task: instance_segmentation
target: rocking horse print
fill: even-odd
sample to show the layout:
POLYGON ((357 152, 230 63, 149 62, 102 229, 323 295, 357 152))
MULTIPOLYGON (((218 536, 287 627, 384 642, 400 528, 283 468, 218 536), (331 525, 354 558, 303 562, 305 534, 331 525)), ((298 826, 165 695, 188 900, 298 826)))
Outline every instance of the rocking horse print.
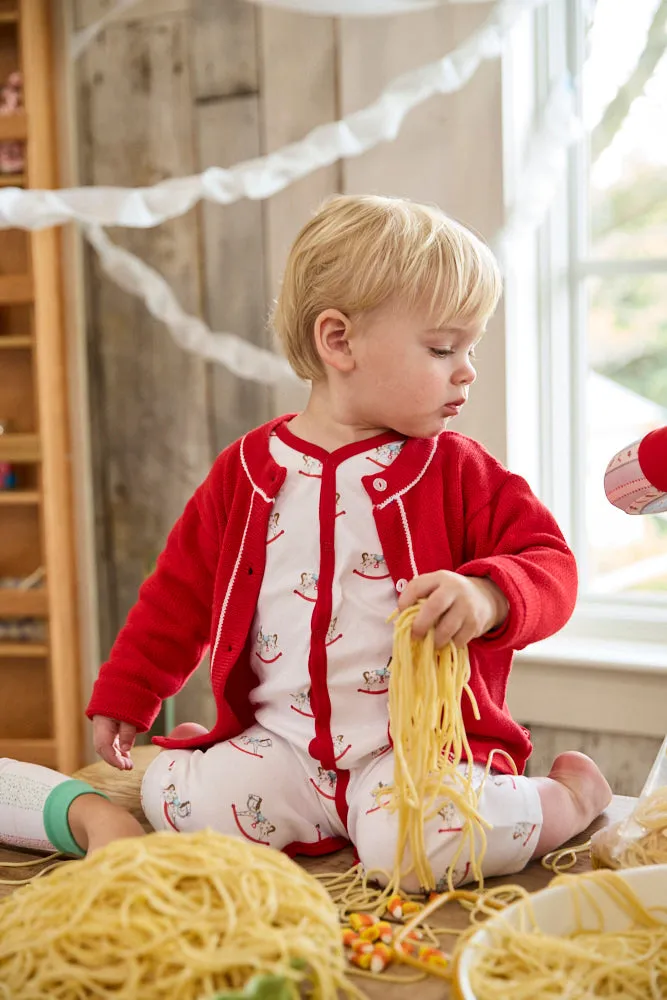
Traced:
POLYGON ((261 811, 262 797, 256 794, 249 794, 245 810, 238 810, 235 804, 231 805, 236 824, 242 835, 248 840, 269 846, 268 837, 277 829, 261 811), (241 822, 241 817, 250 817, 250 829, 260 836, 254 836, 245 829, 241 822))
POLYGON ((300 575, 300 582, 294 590, 294 594, 311 603, 315 603, 317 599, 318 585, 318 574, 313 572, 302 572, 300 575))
POLYGON ((397 442, 391 442, 380 446, 374 450, 375 457, 366 456, 367 460, 384 469, 389 467, 401 451, 404 445, 402 440, 397 442))
POLYGON ((364 671, 363 674, 363 686, 357 689, 359 693, 371 695, 377 695, 386 694, 389 689, 389 683, 391 672, 390 665, 392 661, 390 656, 385 667, 364 671))
POLYGON ((354 574, 368 580, 380 580, 387 579, 391 576, 387 571, 385 557, 381 554, 363 552, 360 558, 359 567, 353 570, 354 574))
POLYGON ((333 801, 335 800, 335 793, 337 781, 337 776, 336 771, 326 769, 319 765, 318 769, 317 778, 310 778, 311 783, 318 793, 323 797, 333 801))
POLYGON ((260 661, 265 664, 271 664, 277 661, 283 655, 278 646, 278 633, 268 634, 264 633, 261 625, 257 635, 256 643, 257 647, 255 654, 260 661))
POLYGON ((237 738, 238 742, 232 739, 228 740, 230 745, 239 751, 259 759, 263 759, 264 754, 260 753, 260 749, 270 749, 273 745, 273 741, 268 737, 245 736, 237 738), (239 741, 244 746, 238 746, 239 741), (243 749, 248 746, 251 749, 243 749))
POLYGON ((292 702, 290 706, 291 710, 299 714, 309 718, 315 718, 311 709, 310 698, 310 687, 301 691, 290 695, 292 702))

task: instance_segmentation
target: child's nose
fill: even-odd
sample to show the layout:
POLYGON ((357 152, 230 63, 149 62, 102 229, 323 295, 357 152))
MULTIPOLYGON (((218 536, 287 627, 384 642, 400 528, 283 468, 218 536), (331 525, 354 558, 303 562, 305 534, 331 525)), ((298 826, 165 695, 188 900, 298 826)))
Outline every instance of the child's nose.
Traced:
POLYGON ((454 375, 454 380, 457 385, 467 385, 472 384, 475 380, 477 375, 476 370, 470 362, 468 362, 460 367, 454 375))

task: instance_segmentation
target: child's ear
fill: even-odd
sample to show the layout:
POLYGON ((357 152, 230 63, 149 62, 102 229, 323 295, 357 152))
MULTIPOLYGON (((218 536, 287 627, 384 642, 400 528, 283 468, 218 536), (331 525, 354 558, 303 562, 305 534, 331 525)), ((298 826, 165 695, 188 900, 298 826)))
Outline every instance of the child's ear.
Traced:
POLYGON ((352 370, 355 364, 350 345, 351 325, 349 318, 337 309, 327 309, 318 315, 314 325, 314 334, 317 351, 324 365, 345 373, 352 370))

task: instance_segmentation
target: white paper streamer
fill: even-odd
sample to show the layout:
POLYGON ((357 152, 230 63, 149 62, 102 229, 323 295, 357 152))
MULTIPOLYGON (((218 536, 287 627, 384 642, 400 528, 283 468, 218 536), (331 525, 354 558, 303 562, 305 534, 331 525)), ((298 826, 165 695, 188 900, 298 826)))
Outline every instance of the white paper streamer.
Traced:
POLYGON ((99 226, 86 226, 83 232, 97 252, 104 271, 119 287, 143 301, 151 315, 166 324, 177 344, 187 351, 223 365, 236 376, 273 386, 285 381, 293 382, 298 379, 285 359, 230 333, 213 333, 203 320, 184 311, 168 283, 158 272, 134 255, 113 243, 99 226))
MULTIPOLYGON (((167 325, 175 341, 186 350, 223 365, 236 375, 267 385, 275 385, 284 381, 297 381, 286 360, 231 333, 215 333, 200 319, 184 312, 166 281, 152 268, 135 256, 112 243, 100 227, 84 227, 86 235, 98 253, 104 272, 120 287, 142 299, 149 312, 167 325)), ((531 143, 519 189, 522 196, 511 211, 505 224, 494 241, 494 247, 500 256, 509 255, 513 241, 536 228, 543 220, 561 181, 569 146, 581 133, 581 123, 575 114, 572 89, 568 81, 563 81, 554 90, 544 110, 542 125, 531 143)))
MULTIPOLYGON (((325 16, 383 16, 414 12, 445 4, 458 3, 481 3, 489 0, 249 0, 267 7, 275 7, 309 14, 325 16)), ((71 42, 70 51, 73 59, 78 59, 95 37, 123 11, 136 5, 139 0, 116 0, 116 5, 108 11, 97 21, 74 34, 71 42)))
MULTIPOLYGON (((250 0, 258 5, 269 7, 277 7, 303 13, 322 16, 354 16, 359 17, 391 15, 418 11, 449 3, 451 0, 250 0)), ((484 0, 463 0, 463 2, 484 2, 484 0)))
POLYGON ((505 39, 523 13, 542 5, 549 0, 498 0, 484 24, 459 46, 441 59, 398 76, 371 105, 338 121, 317 127, 302 140, 273 153, 226 169, 213 167, 196 176, 170 179, 148 188, 93 187, 54 191, 23 190, 11 187, 0 191, 0 228, 38 229, 71 221, 98 225, 149 228, 185 213, 201 199, 228 205, 242 198, 265 199, 315 170, 344 158, 358 156, 383 142, 395 140, 406 114, 434 95, 454 93, 463 88, 483 62, 501 55, 505 39))
POLYGON ((494 251, 503 259, 507 257, 514 242, 533 231, 540 225, 555 197, 564 175, 569 147, 583 134, 583 123, 576 113, 573 88, 569 76, 554 87, 543 112, 542 123, 531 137, 521 175, 516 186, 519 196, 510 210, 503 226, 493 242, 494 251))

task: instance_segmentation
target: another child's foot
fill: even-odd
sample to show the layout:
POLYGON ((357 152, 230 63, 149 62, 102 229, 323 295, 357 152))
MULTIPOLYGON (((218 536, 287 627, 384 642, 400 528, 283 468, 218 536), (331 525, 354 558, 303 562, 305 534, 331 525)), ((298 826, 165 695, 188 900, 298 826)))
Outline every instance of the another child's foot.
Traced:
POLYGON ((144 831, 138 821, 124 809, 102 797, 91 794, 85 794, 76 798, 69 807, 68 820, 72 834, 79 846, 89 854, 118 839, 144 836, 144 831))
POLYGON ((547 778, 532 778, 537 784, 543 811, 543 825, 534 855, 539 857, 557 848, 586 829, 590 824, 606 807, 612 799, 612 791, 603 774, 591 758, 577 751, 568 751, 556 756, 547 778))

